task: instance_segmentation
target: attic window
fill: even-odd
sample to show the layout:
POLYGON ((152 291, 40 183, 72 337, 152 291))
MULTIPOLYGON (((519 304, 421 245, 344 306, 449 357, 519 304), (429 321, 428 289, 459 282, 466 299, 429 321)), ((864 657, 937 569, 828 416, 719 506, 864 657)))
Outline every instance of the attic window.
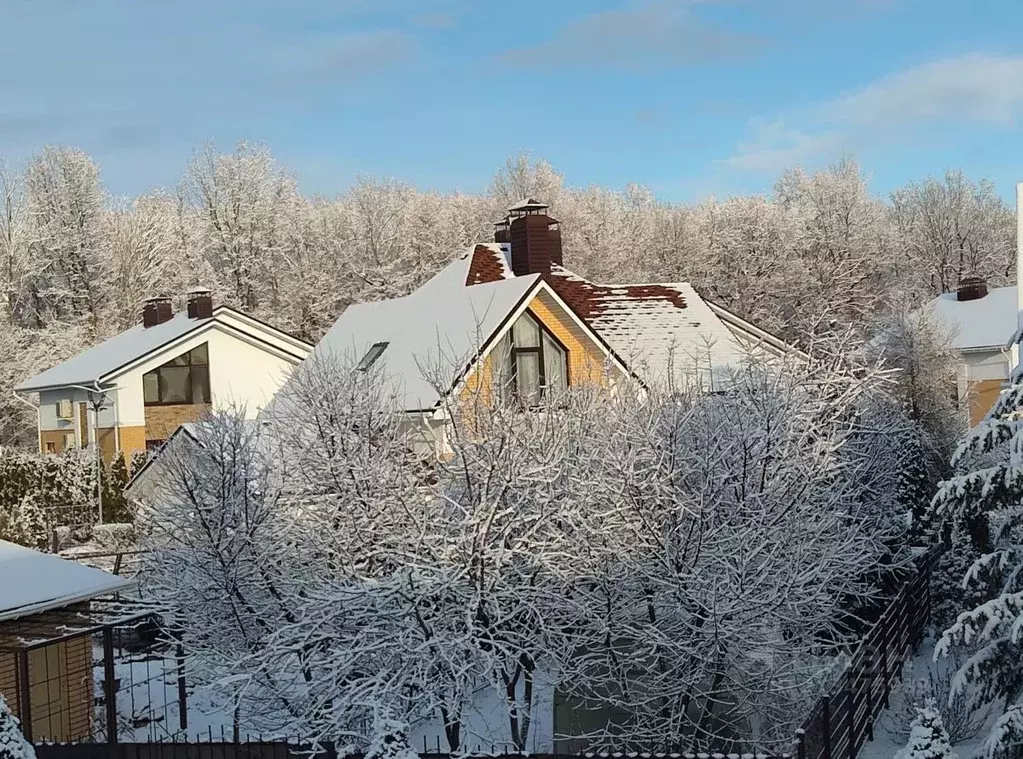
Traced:
POLYGON ((360 361, 356 367, 357 371, 366 372, 376 361, 382 354, 389 344, 389 342, 381 342, 373 345, 360 361))

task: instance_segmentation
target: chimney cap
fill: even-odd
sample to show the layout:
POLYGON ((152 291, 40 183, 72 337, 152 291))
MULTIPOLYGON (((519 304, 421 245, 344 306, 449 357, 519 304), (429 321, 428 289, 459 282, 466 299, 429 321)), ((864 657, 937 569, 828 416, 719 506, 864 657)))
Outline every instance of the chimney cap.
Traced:
POLYGON ((153 296, 145 299, 142 303, 148 304, 153 303, 153 304, 157 303, 170 302, 171 300, 170 296, 161 295, 159 296, 153 296))
POLYGON ((197 295, 207 295, 212 293, 211 289, 203 287, 197 287, 190 289, 186 294, 190 296, 197 295))
POLYGON ((550 207, 546 204, 542 203, 530 197, 522 199, 509 208, 509 213, 519 213, 544 210, 550 207))

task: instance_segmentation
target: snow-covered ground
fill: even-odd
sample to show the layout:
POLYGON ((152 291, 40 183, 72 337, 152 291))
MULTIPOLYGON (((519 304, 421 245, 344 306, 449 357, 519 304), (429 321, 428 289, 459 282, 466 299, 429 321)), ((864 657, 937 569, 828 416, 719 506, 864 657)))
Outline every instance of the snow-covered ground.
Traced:
MULTIPOLYGON (((119 737, 121 741, 136 742, 156 741, 174 736, 179 740, 204 741, 232 740, 233 718, 231 706, 217 700, 208 689, 194 686, 186 680, 188 727, 183 731, 180 726, 178 700, 178 674, 176 660, 151 655, 122 652, 115 662, 115 677, 118 681, 117 702, 119 737)), ((513 751, 506 707, 502 696, 495 688, 483 687, 464 710, 461 731, 463 747, 469 751, 487 753, 508 753, 513 751)), ((535 704, 527 750, 531 753, 552 753, 554 741, 554 686, 538 678, 534 693, 535 704)), ((413 725, 409 736, 412 747, 432 752, 448 750, 441 721, 437 719, 413 725)), ((243 713, 239 726, 242 739, 297 738, 289 735, 269 735, 247 725, 243 713)), ((95 693, 99 699, 103 693, 102 647, 95 646, 94 654, 95 693)), ((97 704, 94 725, 101 731, 105 729, 105 706, 97 704)))
MULTIPOLYGON (((902 682, 894 688, 890 700, 890 708, 879 716, 874 732, 874 740, 866 743, 860 753, 860 759, 890 759, 906 745, 906 740, 893 734, 909 708, 907 696, 913 682, 920 683, 926 682, 932 672, 941 675, 948 671, 950 664, 946 658, 933 662, 936 640, 930 636, 920 647, 916 654, 906 662, 902 682)), ((992 713, 976 737, 952 745, 959 759, 968 759, 983 756, 984 743, 989 728, 997 717, 992 713)))

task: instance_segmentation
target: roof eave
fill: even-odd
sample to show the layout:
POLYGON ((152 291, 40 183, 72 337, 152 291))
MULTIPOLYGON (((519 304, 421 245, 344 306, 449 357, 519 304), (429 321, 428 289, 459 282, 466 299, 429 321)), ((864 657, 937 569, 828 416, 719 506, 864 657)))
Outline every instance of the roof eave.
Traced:
POLYGON ((35 603, 21 606, 0 612, 0 621, 7 621, 62 608, 93 599, 121 592, 133 587, 138 583, 134 580, 123 579, 120 583, 101 590, 84 591, 74 595, 49 599, 35 603))

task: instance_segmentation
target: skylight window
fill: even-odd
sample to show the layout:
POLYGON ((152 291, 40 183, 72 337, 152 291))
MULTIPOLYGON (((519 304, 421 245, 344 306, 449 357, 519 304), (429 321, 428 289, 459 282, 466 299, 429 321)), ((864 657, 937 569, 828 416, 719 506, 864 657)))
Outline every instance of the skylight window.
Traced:
POLYGON ((377 360, 382 354, 389 344, 388 342, 381 342, 373 345, 356 366, 356 370, 364 372, 368 370, 377 360))

